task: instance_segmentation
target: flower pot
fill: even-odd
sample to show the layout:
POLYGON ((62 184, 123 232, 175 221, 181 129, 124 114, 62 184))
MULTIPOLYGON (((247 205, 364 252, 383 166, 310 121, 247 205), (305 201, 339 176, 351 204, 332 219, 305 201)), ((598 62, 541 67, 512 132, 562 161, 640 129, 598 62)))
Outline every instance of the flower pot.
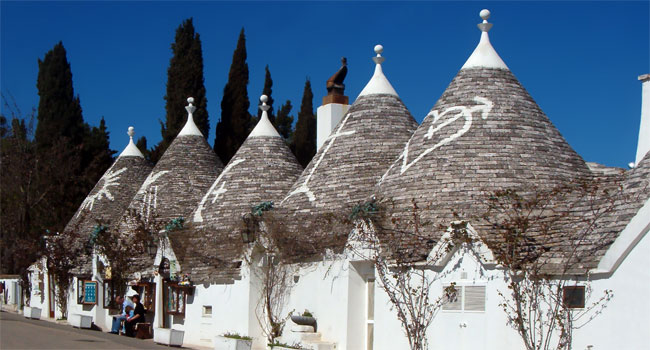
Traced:
POLYGON ((25 306, 23 312, 24 316, 27 318, 36 319, 40 319, 41 317, 41 309, 36 307, 31 307, 25 306))
POLYGON ((296 315, 291 315, 291 320, 298 325, 307 326, 311 326, 314 328, 314 332, 318 331, 317 330, 317 325, 315 317, 296 315))
POLYGON ((174 329, 162 328, 154 328, 154 334, 153 338, 155 343, 164 344, 164 345, 181 347, 183 343, 184 331, 174 329))
POLYGON ((250 350, 252 346, 252 340, 248 340, 231 338, 222 336, 215 336, 214 342, 215 350, 250 350))
POLYGON ((70 314, 68 321, 73 327, 80 328, 90 329, 92 326, 92 318, 93 317, 84 315, 76 314, 70 314))

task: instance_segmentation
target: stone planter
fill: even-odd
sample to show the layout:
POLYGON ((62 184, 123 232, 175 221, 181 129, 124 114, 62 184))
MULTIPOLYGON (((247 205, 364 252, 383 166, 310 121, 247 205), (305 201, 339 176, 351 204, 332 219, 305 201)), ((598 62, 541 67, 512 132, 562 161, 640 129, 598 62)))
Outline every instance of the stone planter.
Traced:
POLYGON ((90 329, 92 326, 92 318, 93 317, 84 315, 76 314, 70 314, 68 321, 70 325, 77 328, 81 328, 90 329))
POLYGON ((153 338, 155 343, 171 346, 175 346, 179 347, 182 346, 183 342, 184 335, 184 331, 174 329, 162 328, 155 328, 153 338))
POLYGON ((36 307, 31 307, 25 306, 23 312, 24 316, 27 318, 36 319, 40 319, 41 317, 41 309, 36 307))
POLYGON ((226 337, 222 336, 216 336, 214 340, 214 350, 250 350, 252 346, 252 340, 247 340, 231 338, 226 337))
POLYGON ((303 326, 312 326, 314 330, 312 331, 316 332, 317 330, 317 326, 316 319, 313 317, 297 315, 293 315, 292 314, 291 319, 295 324, 303 326))

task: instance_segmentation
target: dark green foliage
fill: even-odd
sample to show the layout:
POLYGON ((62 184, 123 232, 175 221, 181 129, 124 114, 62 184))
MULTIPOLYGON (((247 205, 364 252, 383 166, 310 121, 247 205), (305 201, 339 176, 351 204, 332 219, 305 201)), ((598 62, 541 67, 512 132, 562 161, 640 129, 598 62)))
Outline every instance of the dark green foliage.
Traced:
POLYGON ((149 161, 151 161, 151 152, 147 147, 147 140, 145 136, 143 136, 138 139, 136 143, 136 147, 141 151, 145 158, 149 161))
MULTIPOLYGON (((23 274, 28 266, 37 258, 33 255, 42 254, 43 232, 61 232, 86 196, 102 175, 112 165, 114 152, 109 149, 109 136, 103 118, 98 127, 91 128, 83 119, 79 98, 74 95, 71 69, 63 45, 59 42, 39 63, 39 71, 37 85, 40 98, 38 109, 38 125, 35 132, 33 126, 34 114, 27 124, 16 107, 10 112, 13 116, 11 127, 7 126, 5 116, 2 125, 2 197, 0 222, 2 234, 2 271, 23 274)), ((11 109, 5 99, 4 104, 11 109)))
POLYGON ((307 79, 305 85, 302 100, 301 108, 299 112, 293 139, 292 149, 299 163, 304 167, 306 167, 316 152, 316 119, 314 114, 312 105, 313 95, 309 79, 307 79))
POLYGON ((292 143, 291 142, 293 135, 293 125, 294 117, 290 115, 293 106, 292 105, 290 100, 287 100, 279 109, 275 121, 276 129, 288 143, 292 143))
POLYGON ((38 94, 40 98, 38 109, 38 124, 36 130, 35 138, 37 145, 40 149, 50 147, 62 137, 68 138, 73 145, 80 145, 84 140, 86 126, 83 120, 79 98, 74 96, 71 68, 66 56, 66 51, 61 41, 45 55, 43 60, 38 59, 39 71, 37 81, 38 94))
POLYGON ((288 143, 292 143, 293 133, 293 125, 294 117, 290 115, 293 107, 290 100, 288 100, 282 105, 281 105, 277 113, 276 122, 277 130, 288 143))
POLYGON ((200 37, 195 31, 192 18, 188 18, 176 29, 175 41, 171 46, 173 55, 169 63, 166 94, 164 98, 166 102, 166 120, 164 125, 161 121, 162 141, 151 151, 151 159, 155 164, 186 123, 187 113, 185 109, 188 97, 194 97, 194 104, 197 108, 193 115, 193 120, 206 139, 209 133, 209 118, 207 110, 207 101, 204 83, 202 48, 200 37))
MULTIPOLYGON (((275 117, 273 105, 272 90, 273 82, 270 71, 267 64, 265 67, 265 79, 263 88, 262 95, 266 95, 268 97, 267 104, 270 107, 267 113, 269 119, 275 127, 275 117)), ((259 119, 262 113, 261 109, 258 108, 257 118, 259 119)), ((258 100, 258 106, 261 106, 262 102, 258 100)))
POLYGON ((242 27, 233 57, 229 73, 228 81, 225 87, 221 107, 222 111, 220 120, 217 125, 214 147, 217 154, 225 165, 232 157, 243 143, 248 135, 248 128, 250 124, 251 117, 248 111, 250 104, 247 92, 247 87, 249 80, 249 72, 246 60, 247 56, 245 44, 245 37, 244 30, 242 27))

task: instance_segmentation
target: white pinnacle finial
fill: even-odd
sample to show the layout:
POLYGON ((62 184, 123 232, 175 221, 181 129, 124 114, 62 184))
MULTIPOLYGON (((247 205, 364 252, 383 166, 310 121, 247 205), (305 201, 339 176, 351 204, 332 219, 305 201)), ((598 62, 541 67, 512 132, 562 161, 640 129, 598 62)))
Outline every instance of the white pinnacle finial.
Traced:
POLYGON ((491 28, 493 25, 492 23, 488 23, 487 19, 489 19, 491 14, 489 10, 485 9, 481 10, 479 15, 483 20, 483 22, 477 25, 479 29, 483 32, 488 32, 491 28))
POLYGON ((259 121, 255 127, 251 132, 248 137, 257 137, 264 136, 277 137, 281 137, 277 131, 269 120, 267 111, 270 110, 271 106, 267 105, 268 97, 267 95, 261 95, 260 100, 263 104, 258 107, 263 111, 261 117, 259 121))
POLYGON ((379 44, 374 47, 375 54, 376 52, 376 57, 373 57, 373 61, 377 64, 381 64, 386 59, 381 56, 381 55, 383 52, 383 46, 379 44))
POLYGON ((134 143, 133 138, 135 134, 135 131, 133 126, 129 126, 128 129, 127 134, 128 134, 130 138, 129 142, 127 146, 119 156, 119 157, 126 156, 134 156, 144 158, 144 157, 137 147, 134 143))
POLYGON ((188 104, 185 108, 188 113, 188 117, 187 121, 185 125, 178 135, 178 136, 187 135, 196 135, 203 136, 201 132, 198 128, 194 122, 193 117, 193 113, 197 108, 193 105, 194 101, 194 97, 189 97, 187 100, 188 104))
POLYGON ((382 45, 378 44, 374 48, 376 56, 371 59, 376 63, 375 70, 374 74, 370 80, 364 88, 359 95, 359 97, 367 95, 376 94, 387 94, 391 95, 398 96, 396 92, 388 80, 385 76, 383 72, 381 64, 384 62, 385 58, 381 56, 384 49, 382 45))
POLYGON ((186 109, 191 116, 196 109, 196 107, 192 104, 194 103, 194 99, 193 97, 189 97, 187 100, 187 101, 189 105, 185 107, 186 109))
POLYGON ((482 67, 485 68, 490 68, 509 69, 492 46, 488 34, 489 30, 492 28, 493 24, 487 21, 490 17, 491 13, 488 9, 482 9, 479 14, 483 21, 476 26, 481 30, 481 37, 478 45, 472 54, 465 63, 461 69, 482 67))
POLYGON ((268 99, 267 95, 261 95, 260 100, 262 103, 262 104, 259 108, 263 111, 265 112, 269 110, 271 108, 265 103, 269 100, 268 99))

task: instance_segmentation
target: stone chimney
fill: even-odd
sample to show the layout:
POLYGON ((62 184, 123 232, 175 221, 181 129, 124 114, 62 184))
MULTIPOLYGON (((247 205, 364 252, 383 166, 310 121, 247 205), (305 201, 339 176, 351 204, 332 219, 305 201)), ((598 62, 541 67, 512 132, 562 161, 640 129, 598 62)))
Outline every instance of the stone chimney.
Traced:
POLYGON ((342 66, 333 76, 329 78, 326 84, 328 94, 323 99, 322 105, 317 108, 317 138, 316 146, 318 151, 323 144, 340 121, 350 108, 348 97, 344 95, 344 90, 345 86, 343 82, 347 73, 347 61, 343 56, 342 60, 342 66))
POLYGON ((638 164, 650 150, 650 74, 645 74, 638 77, 638 78, 642 83, 642 96, 641 119, 635 164, 638 164))

